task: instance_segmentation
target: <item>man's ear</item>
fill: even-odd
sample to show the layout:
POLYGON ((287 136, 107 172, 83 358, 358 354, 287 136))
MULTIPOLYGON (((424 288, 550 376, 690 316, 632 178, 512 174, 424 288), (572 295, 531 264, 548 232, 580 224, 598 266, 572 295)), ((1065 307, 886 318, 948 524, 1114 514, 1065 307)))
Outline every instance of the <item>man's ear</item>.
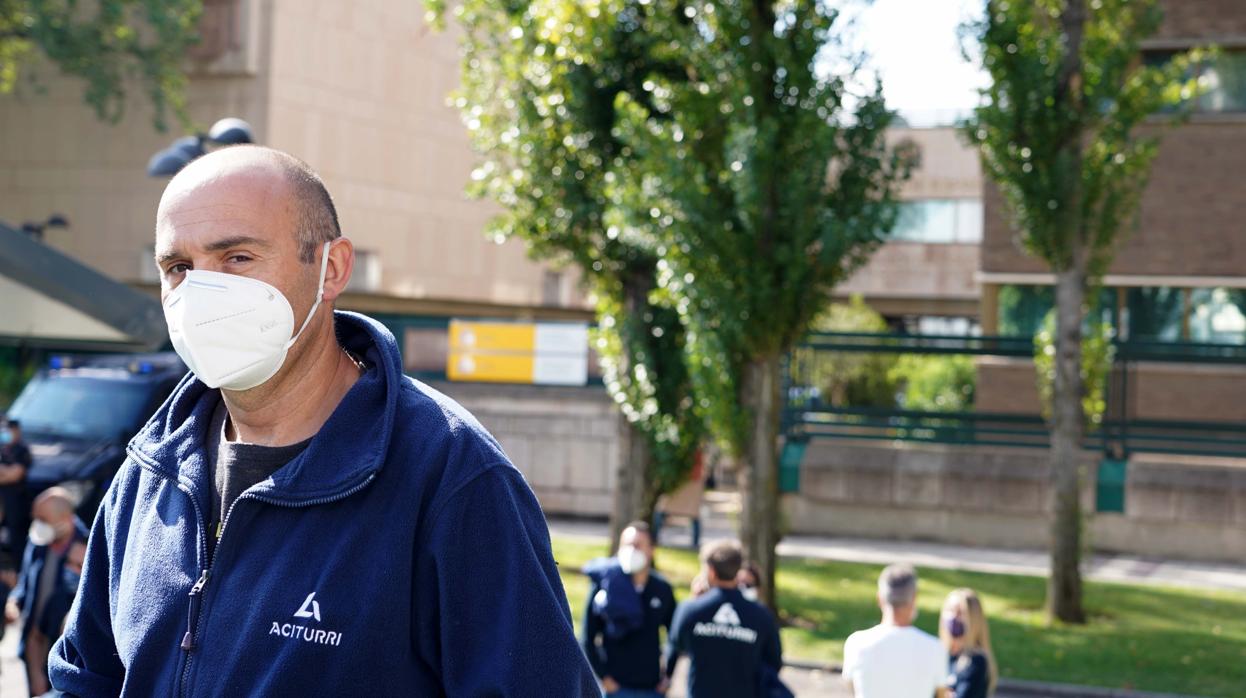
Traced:
POLYGON ((350 279, 353 270, 354 256, 353 244, 350 239, 343 236, 331 241, 328 251, 328 262, 325 275, 323 301, 330 304, 344 291, 350 279))

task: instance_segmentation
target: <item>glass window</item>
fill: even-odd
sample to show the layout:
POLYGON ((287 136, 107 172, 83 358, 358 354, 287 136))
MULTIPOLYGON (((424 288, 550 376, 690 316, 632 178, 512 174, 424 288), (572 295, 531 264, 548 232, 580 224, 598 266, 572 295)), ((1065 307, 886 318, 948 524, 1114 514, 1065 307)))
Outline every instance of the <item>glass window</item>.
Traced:
POLYGON ((931 199, 915 201, 904 201, 899 204, 899 214, 892 238, 897 240, 926 243, 977 243, 981 241, 983 223, 982 202, 977 199, 931 199))
MULTIPOLYGON (((1214 59, 1203 64, 1196 69, 1198 76, 1203 79, 1204 93, 1200 96, 1196 105, 1196 111, 1207 113, 1223 113, 1246 112, 1246 51, 1224 51, 1214 59)), ((1158 67, 1162 66, 1172 59, 1178 52, 1169 50, 1145 52, 1143 59, 1147 66, 1158 67)), ((1170 112, 1174 109, 1165 109, 1170 112)))
MULTIPOLYGON (((998 298, 999 335, 1004 336, 1033 336, 1040 330, 1047 315, 1054 307, 1055 299, 1054 287, 1048 286, 1009 286, 1000 287, 998 298)), ((1117 317, 1117 289, 1104 287, 1093 293, 1090 298, 1090 309, 1083 327, 1084 332, 1089 331, 1091 319, 1097 319, 1119 332, 1117 317)))
POLYGON ((79 377, 39 377, 31 381, 19 396, 11 409, 10 414, 19 420, 27 431, 69 438, 94 439, 117 438, 120 434, 128 439, 129 431, 137 426, 150 392, 148 387, 139 383, 79 377))
POLYGON ((1054 289, 1050 286, 1020 286, 1008 285, 1000 288, 998 297, 999 323, 999 334, 1003 336, 1018 336, 1031 337, 1038 332, 1046 315, 1054 306, 1054 289))
POLYGON ((1190 296, 1190 311, 1189 328, 1191 341, 1205 343, 1232 344, 1246 344, 1246 291, 1238 289, 1214 288, 1191 289, 1190 296))
POLYGON ((1129 336, 1130 340, 1180 341, 1183 335, 1184 289, 1164 287, 1153 288, 1131 288, 1128 293, 1128 316, 1129 336))
POLYGON ((1204 80, 1206 91, 1200 98, 1199 107, 1200 111, 1222 113, 1246 111, 1246 52, 1231 52, 1225 51, 1201 71, 1201 76, 1204 80))

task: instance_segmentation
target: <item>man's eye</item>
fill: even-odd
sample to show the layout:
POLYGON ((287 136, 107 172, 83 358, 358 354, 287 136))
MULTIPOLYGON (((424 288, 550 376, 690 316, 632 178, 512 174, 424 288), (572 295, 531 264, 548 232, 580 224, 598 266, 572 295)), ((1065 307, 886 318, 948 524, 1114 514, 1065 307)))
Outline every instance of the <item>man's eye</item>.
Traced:
POLYGON ((179 263, 171 266, 166 270, 166 273, 171 275, 184 273, 190 270, 190 265, 183 263, 179 263))
POLYGON ((248 255, 241 254, 231 255, 226 261, 233 263, 237 263, 251 261, 251 259, 248 255))

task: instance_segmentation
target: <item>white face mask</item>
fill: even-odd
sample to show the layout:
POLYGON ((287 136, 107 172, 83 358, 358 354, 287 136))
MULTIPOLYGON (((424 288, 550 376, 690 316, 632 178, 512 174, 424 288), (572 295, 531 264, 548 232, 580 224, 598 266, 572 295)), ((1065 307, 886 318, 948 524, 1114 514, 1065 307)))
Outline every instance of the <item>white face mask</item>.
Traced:
POLYGON ((37 519, 32 522, 28 534, 30 542, 37 546, 44 546, 49 545, 56 540, 56 531, 54 525, 42 520, 37 519))
POLYGON ((623 546, 619 548, 617 556, 622 571, 627 574, 633 574, 642 570, 648 566, 648 558, 644 552, 632 546, 623 546))
POLYGON ((186 272, 184 280, 165 298, 164 311, 171 341, 177 353, 195 375, 209 387, 239 391, 251 389, 272 378, 281 367, 290 347, 295 343, 312 318, 322 299, 330 243, 326 242, 323 248, 316 300, 298 331, 294 334, 294 318, 290 303, 278 289, 258 279, 216 272, 193 270, 186 272))
POLYGON ((756 588, 750 587, 742 587, 740 590, 743 597, 747 600, 755 602, 758 600, 758 593, 756 588))

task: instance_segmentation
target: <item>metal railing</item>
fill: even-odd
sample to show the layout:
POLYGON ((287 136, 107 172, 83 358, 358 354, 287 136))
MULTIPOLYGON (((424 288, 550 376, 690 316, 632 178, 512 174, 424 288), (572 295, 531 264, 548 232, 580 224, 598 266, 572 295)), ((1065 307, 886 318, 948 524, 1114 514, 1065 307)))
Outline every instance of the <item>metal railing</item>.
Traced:
MULTIPOLYGON (((1048 425, 1041 415, 976 411, 928 411, 897 408, 837 406, 823 401, 814 386, 804 385, 785 373, 787 402, 783 415, 783 430, 789 440, 800 441, 821 438, 838 438, 990 446, 1048 447, 1050 435, 1048 425)), ((1139 362, 1168 362, 1216 365, 1246 365, 1246 346, 1181 342, 1115 341, 1114 362, 1106 396, 1107 408, 1100 424, 1086 430, 1082 446, 1108 454, 1153 453, 1235 457, 1246 457, 1246 423, 1232 421, 1143 419, 1131 416, 1127 407, 1131 381, 1139 362)), ((822 352, 993 356, 1025 359, 1033 356, 1033 339, 1022 337, 872 334, 868 333, 818 333, 810 336, 795 352, 804 362, 822 352)))

